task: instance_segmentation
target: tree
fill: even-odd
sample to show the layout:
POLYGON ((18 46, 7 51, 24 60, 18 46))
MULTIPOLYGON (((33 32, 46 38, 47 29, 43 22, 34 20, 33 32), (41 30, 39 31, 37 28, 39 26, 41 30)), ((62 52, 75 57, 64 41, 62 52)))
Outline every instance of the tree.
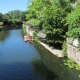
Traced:
POLYGON ((0 13, 0 22, 2 22, 2 13, 0 13))
POLYGON ((26 16, 27 12, 25 11, 24 10, 21 14, 21 19, 22 21, 26 21, 26 16))
POLYGON ((60 0, 60 2, 57 1, 59 0, 55 1, 57 0, 54 0, 52 3, 45 7, 43 9, 42 19, 43 23, 42 28, 43 26, 43 31, 47 34, 46 41, 52 44, 62 44, 65 38, 65 35, 68 29, 67 28, 69 27, 65 26, 66 21, 65 20, 66 15, 67 17, 67 13, 71 12, 72 8, 69 3, 70 2, 68 2, 65 0, 60 0), (65 2, 63 7, 62 3, 64 1, 65 2), (66 10, 69 9, 68 11, 66 10))
POLYGON ((67 21, 67 25, 69 26, 68 29, 67 35, 68 37, 79 38, 80 36, 80 30, 79 32, 80 28, 80 6, 76 7, 76 9, 70 13, 68 15, 66 19, 67 21))

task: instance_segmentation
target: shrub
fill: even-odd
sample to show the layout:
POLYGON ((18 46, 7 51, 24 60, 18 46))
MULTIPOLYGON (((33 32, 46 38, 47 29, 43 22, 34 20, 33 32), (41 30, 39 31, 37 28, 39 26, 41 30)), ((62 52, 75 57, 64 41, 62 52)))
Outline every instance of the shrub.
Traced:
POLYGON ((0 26, 4 25, 3 24, 3 22, 0 22, 0 26))

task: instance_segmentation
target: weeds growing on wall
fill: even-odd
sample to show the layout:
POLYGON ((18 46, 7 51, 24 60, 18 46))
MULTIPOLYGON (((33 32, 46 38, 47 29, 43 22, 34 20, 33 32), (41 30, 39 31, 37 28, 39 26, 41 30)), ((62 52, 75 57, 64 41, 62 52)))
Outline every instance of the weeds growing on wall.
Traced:
POLYGON ((26 30, 26 26, 24 26, 23 28, 22 26, 23 35, 26 35, 27 34, 26 30))
POLYGON ((34 31, 33 36, 35 40, 35 41, 39 42, 40 41, 40 37, 36 36, 37 32, 35 32, 34 31))
POLYGON ((62 56, 66 56, 67 54, 67 45, 65 40, 62 47, 62 56))

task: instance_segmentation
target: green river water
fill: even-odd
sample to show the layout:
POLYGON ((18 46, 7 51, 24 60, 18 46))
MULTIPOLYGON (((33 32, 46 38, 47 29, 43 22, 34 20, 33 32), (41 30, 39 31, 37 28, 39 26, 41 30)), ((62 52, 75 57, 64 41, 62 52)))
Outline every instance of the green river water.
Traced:
POLYGON ((70 67, 65 66, 63 62, 64 58, 60 59, 55 56, 46 49, 43 46, 36 42, 31 43, 29 42, 24 42, 23 36, 22 29, 17 29, 19 30, 5 30, 0 32, 0 80, 80 80, 79 74, 80 76, 80 71, 73 69, 68 68, 70 67))

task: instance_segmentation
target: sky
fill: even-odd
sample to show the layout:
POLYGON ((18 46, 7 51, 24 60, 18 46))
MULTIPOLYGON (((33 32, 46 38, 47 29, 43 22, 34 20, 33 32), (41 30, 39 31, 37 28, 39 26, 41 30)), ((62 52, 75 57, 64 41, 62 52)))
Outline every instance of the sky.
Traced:
POLYGON ((10 11, 15 10, 19 10, 26 11, 27 9, 28 3, 27 5, 28 1, 29 0, 0 0, 0 13, 3 13, 4 14, 10 11))

